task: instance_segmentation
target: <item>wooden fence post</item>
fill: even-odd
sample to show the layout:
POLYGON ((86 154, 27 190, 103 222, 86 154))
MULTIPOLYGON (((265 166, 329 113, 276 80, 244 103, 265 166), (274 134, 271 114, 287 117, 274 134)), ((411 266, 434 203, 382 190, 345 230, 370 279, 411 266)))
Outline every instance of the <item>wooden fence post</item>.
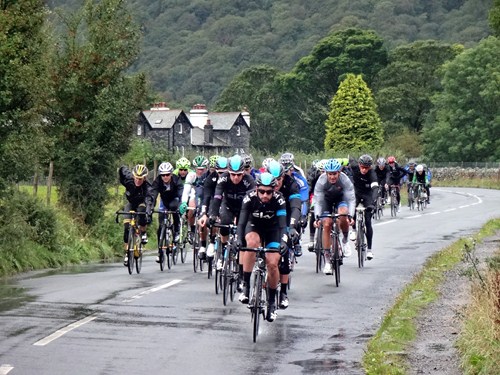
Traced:
POLYGON ((48 205, 50 205, 51 197, 51 192, 53 173, 53 161, 50 161, 49 166, 49 171, 47 181, 47 195, 46 200, 48 205))
POLYGON ((34 178, 33 183, 33 196, 36 197, 37 197, 38 187, 39 182, 38 165, 35 170, 34 178))

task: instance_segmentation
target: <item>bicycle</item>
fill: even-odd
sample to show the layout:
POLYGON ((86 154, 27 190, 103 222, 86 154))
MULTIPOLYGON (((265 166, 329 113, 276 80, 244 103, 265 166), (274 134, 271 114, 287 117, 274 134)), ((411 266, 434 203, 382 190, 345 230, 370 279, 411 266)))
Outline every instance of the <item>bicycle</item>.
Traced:
POLYGON ((366 255, 365 232, 365 220, 364 213, 366 209, 361 202, 356 208, 356 242, 355 247, 357 252, 358 258, 358 268, 364 268, 364 262, 366 259, 366 255))
POLYGON ((399 191, 399 185, 390 185, 390 201, 391 215, 392 217, 396 217, 398 212, 399 204, 397 197, 397 188, 399 191))
POLYGON ((177 250, 173 243, 174 228, 173 219, 173 215, 178 213, 177 211, 165 210, 154 210, 152 213, 163 214, 160 224, 160 234, 158 244, 158 251, 160 270, 164 272, 165 264, 166 262, 168 269, 171 269, 172 264, 174 264, 174 253, 177 253, 177 250))
POLYGON ((316 273, 317 273, 321 272, 325 264, 325 256, 322 243, 322 233, 323 229, 321 225, 316 229, 316 233, 314 247, 316 258, 316 273))
POLYGON ((333 273, 332 273, 335 277, 335 283, 337 288, 340 283, 340 266, 342 262, 341 246, 339 232, 339 228, 337 223, 337 219, 341 217, 349 217, 348 214, 336 214, 331 214, 321 215, 320 218, 332 218, 332 227, 330 232, 331 240, 332 238, 330 249, 330 263, 332 267, 333 273))
POLYGON ((417 188, 416 195, 417 207, 418 211, 422 211, 426 208, 427 202, 427 194, 424 187, 424 184, 420 183, 415 184, 417 188))
MULTIPOLYGON (((234 301, 234 295, 235 295, 239 278, 239 274, 238 251, 234 243, 236 234, 237 226, 233 224, 226 225, 220 224, 214 224, 214 227, 223 228, 229 228, 230 232, 228 242, 225 248, 220 251, 222 255, 222 269, 216 269, 215 284, 216 294, 222 290, 223 302, 224 307, 227 303, 229 297, 230 301, 234 301)), ((220 233, 217 237, 218 248, 220 248, 220 233)))
POLYGON ((383 187, 379 185, 377 199, 375 203, 375 206, 373 212, 373 218, 380 220, 383 215, 384 203, 384 199, 382 195, 383 191, 383 187))
POLYGON ((142 266, 143 246, 142 241, 142 234, 138 224, 138 217, 141 215, 147 215, 146 212, 139 212, 130 210, 132 211, 116 211, 116 217, 115 221, 118 223, 118 219, 119 215, 132 215, 130 220, 130 224, 128 236, 127 252, 128 262, 127 267, 129 274, 132 274, 134 270, 134 266, 135 264, 135 269, 138 275, 141 272, 142 266))
POLYGON ((413 183, 409 183, 408 188, 408 203, 410 210, 414 210, 415 208, 415 204, 416 196, 413 183))
MULTIPOLYGON (((269 307, 268 303, 267 270, 265 256, 266 253, 279 253, 279 249, 259 247, 257 248, 241 248, 242 251, 252 251, 257 253, 256 259, 252 273, 253 284, 250 293, 250 299, 249 306, 251 313, 251 318, 253 329, 253 342, 256 342, 258 334, 260 320, 261 316, 265 318, 266 311, 269 307)), ((277 290, 276 297, 275 306, 279 307, 279 293, 277 290)))

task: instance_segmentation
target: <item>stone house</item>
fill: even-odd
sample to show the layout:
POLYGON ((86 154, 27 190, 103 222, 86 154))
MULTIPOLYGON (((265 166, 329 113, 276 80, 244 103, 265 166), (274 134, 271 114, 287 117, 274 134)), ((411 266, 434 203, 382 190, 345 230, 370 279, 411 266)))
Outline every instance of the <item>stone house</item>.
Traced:
POLYGON ((181 109, 169 109, 164 102, 155 104, 150 110, 141 111, 137 127, 137 136, 144 137, 156 142, 164 143, 168 150, 182 153, 194 150, 198 153, 209 154, 221 154, 230 155, 236 153, 249 153, 250 133, 250 116, 247 111, 239 112, 208 112, 205 104, 195 104, 187 114, 181 109))

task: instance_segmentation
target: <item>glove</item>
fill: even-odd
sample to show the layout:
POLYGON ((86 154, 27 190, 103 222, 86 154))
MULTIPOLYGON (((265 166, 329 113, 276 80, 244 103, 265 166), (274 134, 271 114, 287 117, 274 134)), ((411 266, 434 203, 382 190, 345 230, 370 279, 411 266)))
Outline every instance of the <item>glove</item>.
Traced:
POLYGON ((289 229, 289 236, 293 244, 294 243, 298 240, 298 238, 299 235, 296 229, 292 227, 292 228, 289 229))
POLYGON ((236 240, 236 247, 239 249, 243 248, 243 243, 242 239, 238 237, 236 240))
POLYGON ((304 228, 306 228, 307 224, 307 217, 303 216, 302 216, 299 222, 301 227, 304 228))
POLYGON ((216 221, 216 217, 212 216, 210 216, 208 221, 209 225, 209 226, 213 226, 214 225, 216 221))
POLYGON ((179 211, 182 216, 186 211, 187 209, 187 204, 186 202, 182 202, 179 207, 179 211))
POLYGON ((280 245, 279 249, 280 253, 281 256, 285 256, 288 252, 288 248, 287 243, 282 241, 280 244, 280 245))
POLYGON ((146 212, 147 216, 151 217, 152 216, 152 212, 153 210, 151 205, 149 204, 147 204, 146 207, 146 212))

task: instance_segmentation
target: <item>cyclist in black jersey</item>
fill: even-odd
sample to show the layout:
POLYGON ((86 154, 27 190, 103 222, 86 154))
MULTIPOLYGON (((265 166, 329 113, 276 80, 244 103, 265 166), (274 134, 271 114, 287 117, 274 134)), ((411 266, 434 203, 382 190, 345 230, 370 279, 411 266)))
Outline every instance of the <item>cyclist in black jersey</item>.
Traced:
MULTIPOLYGON (((139 164, 133 168, 132 173, 126 166, 122 166, 119 170, 119 175, 120 183, 126 188, 125 195, 128 202, 125 206, 124 211, 146 212, 149 215, 139 215, 138 222, 140 227, 142 244, 146 244, 148 241, 146 230, 148 225, 151 221, 151 214, 153 206, 153 201, 151 198, 151 185, 147 179, 148 173, 148 169, 145 165, 139 164)), ((127 249, 131 215, 125 215, 124 220, 124 241, 125 247, 124 266, 128 265, 127 249)))
MULTIPOLYGON (((275 189, 281 193, 285 199, 286 203, 286 222, 289 229, 288 236, 290 240, 288 246, 293 249, 293 245, 299 240, 301 208, 301 202, 299 186, 293 177, 285 172, 284 165, 274 160, 268 164, 267 171, 275 177, 276 181, 275 189)), ((280 281, 281 285, 280 294, 280 308, 286 309, 289 304, 287 293, 287 287, 289 279, 290 269, 290 259, 288 251, 283 257, 280 267, 280 281)))
MULTIPOLYGON (((372 245, 373 232, 372 223, 372 214, 378 193, 378 183, 376 173, 372 168, 373 160, 370 155, 365 154, 360 157, 357 162, 351 159, 350 164, 353 175, 353 181, 356 199, 356 206, 360 203, 364 204, 365 209, 364 213, 365 217, 365 232, 367 247, 368 248, 366 256, 369 261, 373 258, 372 245)), ((354 217, 353 229, 356 222, 354 217)), ((355 239, 355 234, 353 236, 355 239)))
MULTIPOLYGON (((247 194, 244 198, 238 222, 237 235, 239 248, 243 247, 244 243, 250 248, 263 247, 280 249, 280 253, 267 253, 266 256, 268 296, 268 309, 266 319, 271 322, 276 319, 276 295, 279 279, 279 264, 281 256, 288 253, 288 238, 286 232, 286 201, 282 194, 274 189, 277 181, 272 174, 265 172, 257 176, 257 189, 247 194)), ((250 279, 256 257, 256 252, 240 252, 243 265, 243 292, 239 298, 240 302, 249 303, 250 279)))
POLYGON ((382 198, 385 203, 387 196, 387 192, 385 186, 385 185, 387 178, 388 169, 386 159, 382 157, 381 157, 377 159, 377 162, 375 168, 375 172, 377 176, 377 180, 380 188, 381 188, 382 192, 382 198))
POLYGON ((413 183, 423 183, 426 190, 427 197, 427 201, 426 199, 427 204, 430 204, 430 185, 429 181, 428 176, 423 166, 424 165, 419 164, 416 168, 416 172, 412 180, 413 183))
POLYGON ((386 190, 390 192, 390 186, 396 186, 396 196, 399 207, 400 199, 400 184, 403 177, 407 172, 401 167, 399 165, 396 161, 394 156, 388 156, 388 171, 385 186, 386 190))

